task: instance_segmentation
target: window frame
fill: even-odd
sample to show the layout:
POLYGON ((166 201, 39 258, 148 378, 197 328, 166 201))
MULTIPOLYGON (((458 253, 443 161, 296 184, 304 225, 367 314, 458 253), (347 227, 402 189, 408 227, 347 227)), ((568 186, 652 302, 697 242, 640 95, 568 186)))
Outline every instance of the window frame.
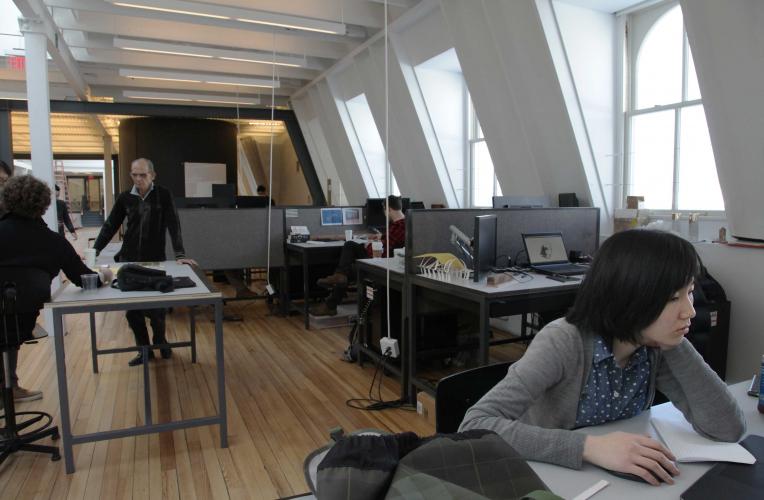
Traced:
MULTIPOLYGON (((621 206, 625 207, 626 196, 630 196, 632 173, 632 119, 637 116, 668 111, 674 111, 674 134, 673 141, 674 147, 672 181, 672 200, 670 209, 648 209, 652 213, 658 215, 667 215, 673 213, 680 213, 684 214, 697 213, 712 216, 725 216, 726 212, 722 210, 699 209, 695 210, 682 210, 678 209, 679 191, 678 177, 680 165, 681 115, 683 109, 699 105, 704 107, 702 98, 688 100, 689 66, 690 49, 684 18, 682 22, 682 35, 681 101, 644 108, 636 108, 637 96, 637 66, 638 52, 634 52, 631 46, 633 42, 630 34, 632 25, 635 17, 657 6, 653 6, 631 13, 625 19, 625 44, 623 53, 626 60, 627 77, 623 80, 627 81, 626 100, 624 104, 623 133, 623 182, 621 206)), ((655 18, 648 32, 673 8, 681 8, 678 1, 662 2, 660 7, 667 8, 665 12, 655 18)))

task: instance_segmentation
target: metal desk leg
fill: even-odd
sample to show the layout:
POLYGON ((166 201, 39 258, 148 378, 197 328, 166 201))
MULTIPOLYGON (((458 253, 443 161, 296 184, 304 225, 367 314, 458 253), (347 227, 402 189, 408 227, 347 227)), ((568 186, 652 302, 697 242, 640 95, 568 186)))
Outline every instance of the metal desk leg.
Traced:
POLYGON ((308 252, 303 251, 302 253, 303 257, 302 261, 303 273, 303 281, 304 303, 303 307, 304 311, 304 326, 307 331, 310 327, 309 313, 310 295, 309 270, 308 267, 308 252))
POLYGON ((64 345, 63 316, 59 311, 53 310, 52 314, 53 318, 54 340, 56 364, 60 409, 61 431, 62 444, 64 449, 65 469, 67 474, 71 474, 75 471, 72 447, 72 439, 68 395, 68 388, 66 370, 64 345))
POLYGON ((195 317, 196 307, 192 305, 189 309, 190 333, 192 363, 196 363, 197 359, 196 339, 195 326, 195 317))
POLYGON ((149 359, 150 346, 144 344, 141 348, 141 353, 143 361, 142 366, 143 366, 144 382, 144 397, 145 409, 144 407, 145 418, 144 425, 149 426, 153 424, 151 405, 150 384, 149 359))
POLYGON ((489 353, 490 331, 489 314, 487 301, 485 299, 481 299, 479 305, 479 327, 480 331, 479 340, 479 355, 480 365, 483 366, 487 365, 489 361, 489 353))
POLYGON ((96 333, 95 318, 95 313, 89 313, 90 325, 91 351, 92 363, 92 367, 93 373, 99 373, 97 357, 98 356, 97 349, 96 333))
POLYGON ((415 313, 416 309, 416 300, 414 296, 416 292, 416 286, 409 284, 403 284, 406 291, 406 306, 408 321, 408 334, 406 340, 406 348, 402 355, 402 363, 407 364, 407 372, 403 378, 402 383, 405 385, 406 397, 407 402, 415 404, 416 400, 416 389, 411 380, 416 377, 416 326, 417 322, 415 313))
POLYGON ((218 410, 220 421, 220 432, 221 448, 228 448, 227 431, 227 416, 226 403, 223 344, 222 301, 215 302, 215 333, 216 355, 218 382, 218 390, 219 406, 218 410))

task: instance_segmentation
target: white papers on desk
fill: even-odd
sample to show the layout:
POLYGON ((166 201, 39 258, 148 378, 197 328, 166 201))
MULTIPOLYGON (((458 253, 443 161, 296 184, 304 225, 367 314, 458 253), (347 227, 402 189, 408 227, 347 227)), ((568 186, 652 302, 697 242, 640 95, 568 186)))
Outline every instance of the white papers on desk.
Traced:
POLYGON ((650 421, 661 439, 676 457, 678 462, 699 462, 703 461, 724 462, 730 462, 752 464, 756 462, 755 457, 738 443, 730 443, 713 441, 698 434, 678 409, 671 407, 669 411, 665 411, 658 415, 651 416, 650 421))
POLYGON ((309 240, 305 242, 306 244, 317 245, 325 245, 327 242, 316 240, 309 240))

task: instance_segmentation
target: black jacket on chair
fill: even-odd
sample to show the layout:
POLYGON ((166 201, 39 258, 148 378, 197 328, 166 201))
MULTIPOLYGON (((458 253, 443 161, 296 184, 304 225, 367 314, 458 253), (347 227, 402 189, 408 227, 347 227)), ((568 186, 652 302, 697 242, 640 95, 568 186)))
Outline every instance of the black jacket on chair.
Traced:
POLYGON ((121 249, 115 256, 115 260, 125 262, 165 261, 165 234, 169 231, 175 259, 185 257, 179 221, 170 191, 155 184, 145 199, 129 191, 122 192, 117 199, 94 244, 96 251, 100 253, 116 233, 126 217, 128 219, 121 249))

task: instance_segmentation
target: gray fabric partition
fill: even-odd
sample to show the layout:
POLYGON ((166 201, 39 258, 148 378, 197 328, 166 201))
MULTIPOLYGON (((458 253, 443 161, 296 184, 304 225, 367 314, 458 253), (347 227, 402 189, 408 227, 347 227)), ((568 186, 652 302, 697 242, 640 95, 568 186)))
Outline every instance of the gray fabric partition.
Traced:
POLYGON ((366 232, 367 228, 363 222, 365 216, 363 207, 354 206, 344 207, 310 207, 300 206, 298 207, 281 207, 284 212, 284 234, 290 234, 290 226, 307 226, 311 236, 315 237, 339 235, 344 235, 345 229, 350 229, 354 231, 362 231, 366 232), (361 210, 361 224, 353 225, 339 225, 321 226, 321 208, 357 208, 361 210))
POLYGON ((440 209, 412 211, 407 218, 406 233, 406 255, 408 272, 415 272, 412 256, 433 252, 445 252, 457 254, 456 249, 450 242, 451 234, 449 226, 454 225, 471 238, 474 231, 474 219, 476 215, 497 214, 497 256, 510 256, 513 264, 520 251, 524 249, 521 234, 539 232, 561 232, 567 250, 577 250, 592 255, 599 246, 599 208, 581 207, 577 208, 520 208, 498 209, 440 209))
MULTIPOLYGON (((267 238, 267 208, 249 208, 245 209, 178 209, 185 251, 189 258, 194 258, 204 270, 234 269, 254 267, 266 267, 268 251, 267 238)), ((270 267, 283 267, 284 258, 283 208, 271 208, 270 267)), ((168 238, 167 255, 172 256, 173 252, 168 238)))

